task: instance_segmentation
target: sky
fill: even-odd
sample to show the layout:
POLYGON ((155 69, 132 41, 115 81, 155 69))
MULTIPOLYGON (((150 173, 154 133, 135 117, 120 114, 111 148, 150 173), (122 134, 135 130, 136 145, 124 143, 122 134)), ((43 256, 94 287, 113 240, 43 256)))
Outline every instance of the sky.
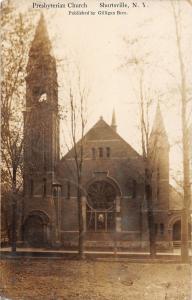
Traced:
MULTIPOLYGON (((138 68, 126 61, 132 57, 136 57, 143 61, 145 89, 153 100, 153 104, 150 111, 150 122, 153 123, 156 106, 159 100, 170 144, 170 163, 174 174, 180 169, 181 159, 181 151, 180 146, 176 146, 176 142, 181 139, 181 128, 179 92, 178 86, 180 79, 178 56, 176 45, 175 29, 172 8, 170 1, 162 0, 145 0, 146 7, 128 9, 128 15, 122 16, 94 15, 96 16, 68 15, 68 9, 47 9, 35 10, 37 17, 33 19, 36 26, 40 11, 44 14, 47 24, 48 31, 53 45, 54 54, 58 59, 73 58, 80 64, 86 84, 90 91, 88 103, 88 119, 87 130, 96 123, 101 116, 110 124, 113 110, 115 108, 118 133, 139 152, 140 150, 140 138, 138 126, 139 114, 138 106, 139 84, 138 68)), ((190 88, 192 81, 192 37, 192 9, 185 0, 175 1, 177 8, 179 2, 181 20, 180 24, 182 51, 186 72, 187 83, 190 88)), ((64 106, 66 102, 65 93, 65 85, 61 68, 58 67, 59 87, 59 103, 64 106)), ((20 0, 17 4, 17 9, 24 12, 28 9, 32 11, 32 1, 20 0)), ((106 9, 96 9, 101 1, 95 0, 87 0, 88 10, 108 10, 106 9)), ((66 3, 71 1, 48 1, 44 3, 66 3)), ((104 3, 118 3, 123 1, 110 1, 104 3)), ((75 0, 74 3, 83 3, 83 0, 75 0)), ((191 91, 189 87, 188 96, 191 97, 191 91)), ((132 3, 131 1, 125 0, 124 3, 132 3)), ((62 124, 61 134, 64 129, 62 124)))

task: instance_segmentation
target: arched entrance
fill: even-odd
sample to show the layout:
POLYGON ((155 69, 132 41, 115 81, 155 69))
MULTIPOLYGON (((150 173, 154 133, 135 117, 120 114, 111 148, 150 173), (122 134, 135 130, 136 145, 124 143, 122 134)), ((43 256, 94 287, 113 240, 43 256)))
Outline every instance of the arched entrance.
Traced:
POLYGON ((86 209, 87 231, 98 232, 109 232, 115 230, 115 223, 116 205, 115 201, 116 199, 117 193, 116 189, 113 184, 106 180, 97 180, 90 184, 87 190, 87 202, 86 209))
POLYGON ((47 234, 48 218, 43 212, 37 213, 33 212, 33 213, 29 215, 25 221, 24 226, 24 241, 30 246, 37 247, 41 247, 46 245, 48 241, 47 238, 47 234))
MULTIPOLYGON (((173 223, 172 228, 172 241, 176 243, 175 244, 178 242, 181 242, 181 219, 178 219, 173 223)), ((191 225, 189 222, 188 227, 188 240, 191 240, 191 225)))
POLYGON ((173 229, 172 233, 173 241, 181 241, 181 220, 177 220, 173 225, 173 229))

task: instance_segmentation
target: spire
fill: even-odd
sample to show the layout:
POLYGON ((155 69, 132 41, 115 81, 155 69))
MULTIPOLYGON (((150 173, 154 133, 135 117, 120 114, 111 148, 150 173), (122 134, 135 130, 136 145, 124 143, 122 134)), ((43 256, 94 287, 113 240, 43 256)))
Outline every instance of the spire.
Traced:
POLYGON ((50 54, 51 50, 51 43, 48 34, 45 19, 43 14, 41 12, 41 15, 37 26, 32 44, 30 51, 30 55, 35 54, 39 55, 39 53, 42 53, 43 55, 50 54))
POLYGON ((157 137, 158 135, 158 141, 163 141, 167 143, 168 145, 168 139, 166 131, 164 124, 164 122, 159 102, 158 101, 156 112, 154 121, 150 138, 152 138, 156 137, 155 140, 157 137))
POLYGON ((28 86, 29 95, 27 97, 27 105, 30 106, 35 104, 33 103, 51 103, 57 106, 58 102, 58 90, 57 77, 56 62, 54 57, 52 53, 52 49, 46 26, 46 22, 42 13, 37 25, 34 37, 29 53, 29 58, 27 66, 27 71, 26 82, 28 86), (41 101, 45 99, 47 101, 41 101))
POLYGON ((111 124, 111 128, 116 132, 117 128, 116 121, 115 109, 113 109, 112 118, 111 124))
POLYGON ((155 118, 153 126, 153 130, 151 131, 157 131, 163 133, 167 134, 166 133, 166 132, 163 119, 162 114, 160 107, 160 106, 159 102, 158 102, 156 110, 155 118))

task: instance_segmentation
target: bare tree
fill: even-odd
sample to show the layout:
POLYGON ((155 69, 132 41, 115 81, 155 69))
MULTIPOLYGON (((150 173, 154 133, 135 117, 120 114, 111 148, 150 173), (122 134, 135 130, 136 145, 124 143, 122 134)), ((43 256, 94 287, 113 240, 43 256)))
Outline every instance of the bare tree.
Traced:
POLYGON ((84 146, 85 140, 84 136, 87 122, 87 102, 89 91, 85 82, 82 69, 79 63, 72 61, 68 61, 67 68, 66 72, 67 80, 65 87, 68 92, 68 106, 67 111, 66 122, 68 125, 68 131, 70 138, 67 145, 66 144, 68 151, 71 147, 70 154, 73 159, 74 165, 70 170, 75 180, 75 184, 77 188, 78 215, 78 219, 79 235, 78 239, 79 251, 79 256, 81 259, 84 258, 84 234, 83 211, 83 206, 82 193, 83 189, 82 184, 82 180, 84 161, 84 146), (72 74, 72 76, 69 75, 72 74))
MULTIPOLYGON (((154 101, 152 95, 152 90, 145 77, 145 71, 149 66, 148 57, 149 53, 139 55, 134 48, 134 54, 130 57, 127 58, 123 67, 129 68, 133 67, 135 76, 137 79, 137 85, 135 89, 134 88, 136 98, 138 103, 139 113, 139 128, 141 141, 141 145, 142 155, 145 167, 144 179, 145 189, 145 193, 147 208, 147 216, 148 220, 149 236, 150 256, 155 258, 156 252, 156 237, 154 219, 153 201, 152 196, 153 184, 152 180, 154 171, 155 173, 154 165, 158 152, 157 150, 158 134, 156 134, 152 145, 150 141, 151 131, 152 128, 150 116, 152 107, 154 105, 154 101)), ((123 39, 129 47, 129 52, 131 52, 130 48, 136 46, 136 50, 138 47, 138 39, 131 40, 123 39)), ((156 96, 157 98, 157 91, 156 96)))
MULTIPOLYGON (((186 70, 184 61, 184 57, 182 51, 181 29, 180 25, 181 19, 181 13, 179 5, 178 5, 177 9, 175 3, 171 2, 173 14, 175 29, 176 44, 177 50, 177 54, 179 65, 180 78, 179 89, 181 108, 181 116, 182 138, 182 143, 183 165, 183 208, 181 224, 181 254, 183 262, 187 262, 189 258, 188 232, 189 216, 189 210, 191 198, 190 177, 190 171, 189 148, 189 136, 188 113, 188 109, 189 99, 187 89, 187 85, 186 70)), ((187 1, 190 3, 192 1, 187 1)))
POLYGON ((147 210, 149 233, 150 256, 155 258, 156 252, 156 239, 155 230, 154 217, 152 193, 153 185, 152 179, 154 170, 154 166, 153 164, 156 157, 157 151, 157 141, 158 137, 156 134, 151 146, 150 139, 151 129, 149 116, 151 108, 153 101, 150 95, 150 93, 146 93, 144 85, 144 80, 143 71, 140 71, 139 90, 139 98, 138 98, 140 114, 139 113, 140 124, 141 142, 142 150, 142 154, 145 166, 144 183, 145 181, 145 194, 147 206, 147 210))
POLYGON ((192 1, 190 0, 186 0, 188 4, 189 3, 192 7, 192 1))
POLYGON ((5 186, 4 191, 8 190, 11 191, 11 199, 7 199, 7 201, 12 201, 12 218, 10 226, 12 229, 11 239, 12 251, 16 252, 17 227, 16 220, 18 196, 22 186, 23 151, 23 136, 22 132, 23 126, 23 119, 22 112, 25 94, 25 71, 27 60, 27 47, 29 42, 31 27, 29 20, 24 18, 23 14, 15 14, 11 1, 7 1, 2 4, 1 10, 2 41, 1 48, 2 68, 1 93, 1 100, 2 98, 1 109, 2 122, 1 128, 2 136, 1 152, 3 161, 2 162, 2 174, 1 183, 5 186))

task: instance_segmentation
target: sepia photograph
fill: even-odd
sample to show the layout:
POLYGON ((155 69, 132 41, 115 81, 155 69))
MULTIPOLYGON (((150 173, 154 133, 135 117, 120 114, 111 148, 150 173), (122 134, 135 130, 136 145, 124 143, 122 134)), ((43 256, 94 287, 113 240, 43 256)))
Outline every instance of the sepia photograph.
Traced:
POLYGON ((116 0, 66 0, 60 1, 4 0, 0 2, 1 8, 1 162, 0 299, 5 300, 179 300, 192 300, 191 246, 192 194, 192 0, 116 0))

